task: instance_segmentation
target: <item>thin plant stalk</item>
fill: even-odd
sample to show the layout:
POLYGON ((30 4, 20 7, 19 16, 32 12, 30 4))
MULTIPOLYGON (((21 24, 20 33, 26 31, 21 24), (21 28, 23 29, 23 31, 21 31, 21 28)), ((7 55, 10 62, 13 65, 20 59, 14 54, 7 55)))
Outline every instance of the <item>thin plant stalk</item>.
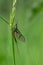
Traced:
POLYGON ((12 47, 13 55, 14 65, 15 65, 15 51, 14 44, 13 33, 13 28, 12 30, 13 27, 15 14, 15 8, 16 0, 13 0, 13 4, 11 13, 10 18, 10 25, 12 36, 12 47))
POLYGON ((14 65, 16 65, 15 58, 15 50, 14 43, 14 39, 12 35, 12 45, 13 55, 14 65))

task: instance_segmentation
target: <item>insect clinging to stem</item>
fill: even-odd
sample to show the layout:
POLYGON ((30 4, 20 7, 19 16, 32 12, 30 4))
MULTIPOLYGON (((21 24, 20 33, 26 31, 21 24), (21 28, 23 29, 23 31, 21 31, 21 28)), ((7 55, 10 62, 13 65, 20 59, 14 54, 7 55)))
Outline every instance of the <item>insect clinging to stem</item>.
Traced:
POLYGON ((18 36, 18 39, 24 42, 25 41, 25 37, 23 35, 19 30, 17 26, 17 24, 16 24, 13 30, 13 36, 15 40, 16 44, 17 42, 16 36, 17 38, 18 36))

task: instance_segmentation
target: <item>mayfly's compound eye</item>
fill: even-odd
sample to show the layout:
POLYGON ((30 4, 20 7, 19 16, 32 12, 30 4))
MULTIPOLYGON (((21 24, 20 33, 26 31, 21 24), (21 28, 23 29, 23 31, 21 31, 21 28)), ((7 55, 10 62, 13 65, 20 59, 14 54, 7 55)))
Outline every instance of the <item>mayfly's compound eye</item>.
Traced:
POLYGON ((17 25, 16 23, 14 30, 13 29, 13 34, 15 41, 16 42, 17 42, 16 37, 20 40, 23 41, 25 41, 25 39, 21 32, 19 30, 17 26, 17 25))

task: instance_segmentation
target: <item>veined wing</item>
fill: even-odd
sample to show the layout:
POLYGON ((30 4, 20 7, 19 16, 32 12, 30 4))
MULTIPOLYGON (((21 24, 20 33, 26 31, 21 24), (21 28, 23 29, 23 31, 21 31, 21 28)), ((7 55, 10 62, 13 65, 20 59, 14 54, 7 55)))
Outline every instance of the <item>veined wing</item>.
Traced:
POLYGON ((16 35, 18 38, 20 40, 24 42, 25 40, 25 39, 23 35, 19 30, 18 28, 16 31, 16 35))

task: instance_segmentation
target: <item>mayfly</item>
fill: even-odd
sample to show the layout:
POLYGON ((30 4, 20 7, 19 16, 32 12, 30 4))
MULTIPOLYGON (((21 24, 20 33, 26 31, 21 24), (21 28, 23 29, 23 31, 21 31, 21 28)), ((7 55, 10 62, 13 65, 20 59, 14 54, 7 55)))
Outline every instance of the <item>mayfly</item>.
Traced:
POLYGON ((17 42, 16 36, 17 37, 18 37, 19 40, 24 41, 25 41, 25 39, 21 32, 19 30, 17 26, 17 24, 16 24, 13 30, 13 36, 15 40, 16 44, 17 42))

